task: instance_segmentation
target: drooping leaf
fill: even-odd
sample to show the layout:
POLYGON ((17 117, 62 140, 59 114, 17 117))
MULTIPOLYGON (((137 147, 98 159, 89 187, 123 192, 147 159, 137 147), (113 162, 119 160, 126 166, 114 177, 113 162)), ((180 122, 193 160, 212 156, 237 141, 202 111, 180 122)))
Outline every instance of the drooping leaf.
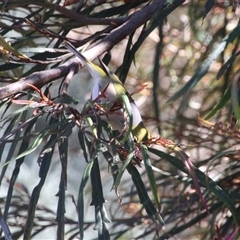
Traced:
POLYGON ((167 103, 173 102, 182 96, 187 92, 191 90, 201 79, 207 72, 213 62, 219 55, 227 46, 227 45, 235 40, 240 34, 240 25, 238 25, 231 31, 233 32, 229 33, 226 37, 225 36, 221 43, 217 45, 210 55, 208 57, 202 64, 200 68, 196 70, 196 72, 188 82, 178 91, 171 97, 168 99, 167 103))
POLYGON ((21 59, 30 59, 27 56, 17 50, 8 43, 2 36, 1 34, 0 37, 0 44, 3 48, 3 51, 7 51, 5 52, 12 54, 17 57, 21 59))
MULTIPOLYGON (((22 131, 23 130, 19 128, 14 135, 12 140, 14 141, 11 144, 11 146, 9 150, 8 149, 8 154, 5 160, 5 163, 2 169, 1 174, 0 180, 0 184, 1 186, 1 182, 3 177, 4 176, 7 169, 8 165, 7 163, 11 161, 11 159, 13 156, 17 147, 18 142, 22 131)), ((20 123, 25 121, 27 113, 25 110, 20 116, 19 121, 20 123)))
POLYGON ((127 167, 127 169, 132 178, 134 184, 137 190, 137 191, 140 201, 143 205, 149 217, 153 219, 158 221, 160 225, 164 225, 164 221, 160 214, 160 213, 155 207, 153 203, 149 197, 144 184, 139 173, 135 167, 135 166, 132 165, 130 163, 127 167))
MULTIPOLYGON (((8 191, 6 199, 5 207, 4 212, 4 216, 6 220, 7 218, 8 212, 10 207, 12 195, 13 193, 14 185, 16 181, 20 171, 20 168, 22 164, 24 161, 25 157, 23 155, 23 157, 17 160, 16 159, 15 167, 12 173, 11 179, 10 179, 8 191)), ((20 147, 18 152, 19 154, 25 151, 28 147, 31 140, 31 136, 30 138, 31 133, 34 129, 34 126, 37 120, 36 118, 31 122, 30 122, 26 129, 24 133, 25 138, 23 139, 20 147)))
POLYGON ((94 229, 98 230, 98 239, 106 240, 110 239, 110 235, 106 224, 107 223, 111 222, 106 213, 105 209, 103 205, 106 201, 104 198, 103 193, 103 189, 100 175, 100 171, 97 157, 94 161, 91 171, 92 194, 92 202, 89 204, 94 206, 95 208, 95 224, 94 229))
POLYGON ((81 239, 83 239, 84 235, 84 209, 85 203, 84 205, 85 192, 85 188, 89 178, 91 175, 92 169, 94 164, 94 160, 97 159, 98 156, 102 149, 101 143, 98 141, 96 141, 95 148, 94 150, 93 148, 93 153, 91 154, 90 155, 88 163, 84 170, 79 189, 78 196, 78 200, 77 209, 78 213, 79 229, 81 239))
POLYGON ((78 132, 78 138, 81 148, 83 152, 83 156, 84 156, 86 162, 89 162, 90 155, 89 150, 91 147, 91 142, 84 133, 84 131, 83 133, 80 129, 78 132))
POLYGON ((85 191, 85 187, 90 177, 91 170, 94 162, 92 159, 87 165, 83 173, 82 177, 81 182, 78 193, 78 200, 77 209, 78 213, 79 229, 81 239, 85 238, 84 237, 84 209, 85 203, 84 205, 85 191))
POLYGON ((151 162, 148 154, 148 150, 146 146, 142 145, 141 146, 141 151, 145 167, 148 178, 148 179, 151 189, 155 202, 157 206, 157 209, 160 211, 161 208, 160 197, 159 198, 160 192, 159 194, 157 186, 153 171, 151 162))
POLYGON ((231 91, 231 95, 233 111, 235 116, 238 121, 237 122, 237 126, 240 127, 240 116, 239 99, 239 86, 240 74, 240 70, 238 70, 235 74, 232 82, 231 91))
POLYGON ((59 199, 58 200, 57 213, 56 220, 58 224, 57 233, 57 239, 62 240, 64 240, 65 236, 65 230, 64 232, 65 226, 65 215, 64 217, 65 211, 65 191, 67 187, 67 171, 68 151, 68 136, 63 136, 59 138, 58 142, 58 146, 61 163, 61 172, 60 179, 59 190, 57 195, 59 199))
POLYGON ((240 54, 240 51, 238 51, 238 52, 230 57, 222 66, 218 72, 216 78, 218 79, 222 78, 221 77, 229 66, 232 64, 233 64, 233 63, 240 54))
MULTIPOLYGON (((47 127, 43 130, 40 133, 33 142, 28 148, 28 149, 23 152, 17 156, 11 159, 9 162, 16 161, 16 160, 21 158, 31 153, 35 150, 37 149, 37 148, 42 142, 47 135, 51 135, 50 134, 51 129, 53 132, 56 127, 58 127, 63 126, 68 123, 68 120, 65 120, 61 122, 58 122, 47 127)), ((1 165, 4 166, 5 164, 1 165)), ((47 149, 48 148, 44 149, 47 150, 47 149)), ((46 151, 45 152, 46 154, 46 151)))
MULTIPOLYGON (((236 224, 236 225, 240 225, 240 217, 237 210, 234 205, 232 201, 229 197, 227 193, 219 186, 209 177, 203 173, 203 172, 196 168, 195 170, 199 181, 201 185, 208 189, 211 192, 227 206, 233 217, 236 224)), ((159 157, 164 159, 170 163, 175 167, 181 171, 187 173, 187 171, 184 166, 181 160, 177 158, 158 150, 153 148, 149 148, 149 151, 159 157)))
POLYGON ((231 92, 229 87, 225 92, 222 98, 220 98, 219 102, 215 105, 211 112, 209 113, 208 114, 205 118, 207 120, 214 116, 215 114, 223 108, 230 99, 231 95, 231 92))
POLYGON ((121 179, 123 175, 123 174, 127 168, 127 167, 133 158, 135 154, 135 149, 133 152, 129 153, 127 157, 123 163, 123 164, 119 170, 118 169, 118 174, 114 183, 114 186, 113 186, 116 192, 117 192, 118 187, 120 183, 121 179))
POLYGON ((205 5, 205 12, 203 17, 203 21, 205 19, 206 15, 210 12, 213 7, 215 3, 215 0, 207 0, 206 4, 205 5))
POLYGON ((3 231, 5 239, 8 240, 12 240, 12 234, 8 225, 4 217, 3 217, 1 209, 0 210, 0 222, 1 230, 3 231))
POLYGON ((100 173, 98 161, 98 159, 95 159, 93 165, 92 170, 91 168, 91 173, 92 191, 92 200, 90 204, 90 205, 99 206, 106 202, 103 195, 103 190, 100 173))
MULTIPOLYGON (((37 205, 42 188, 44 184, 50 167, 51 161, 54 151, 55 144, 52 143, 55 142, 56 144, 56 137, 57 133, 55 133, 50 136, 48 140, 41 151, 44 152, 44 149, 49 149, 49 145, 52 148, 49 150, 44 154, 39 156, 38 162, 40 163, 39 175, 40 179, 38 184, 34 188, 30 199, 28 211, 26 224, 25 225, 24 239, 30 239, 31 237, 31 232, 33 227, 35 214, 37 205)), ((51 118, 49 123, 51 127, 52 126, 55 126, 55 130, 60 125, 56 124, 57 120, 56 118, 51 118)), ((53 131, 53 127, 51 128, 53 131)))

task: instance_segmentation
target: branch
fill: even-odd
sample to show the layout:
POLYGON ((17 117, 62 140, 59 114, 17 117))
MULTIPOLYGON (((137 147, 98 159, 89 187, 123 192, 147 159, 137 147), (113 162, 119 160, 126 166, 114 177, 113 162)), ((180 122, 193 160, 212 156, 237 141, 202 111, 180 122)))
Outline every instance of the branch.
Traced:
POLYGON ((74 72, 77 72, 79 65, 78 61, 73 62, 70 60, 67 64, 63 64, 63 65, 56 68, 55 68, 34 73, 25 78, 22 78, 16 82, 0 88, 0 99, 2 99, 10 96, 18 92, 20 92, 29 89, 29 84, 37 87, 40 88, 45 85, 51 82, 67 75, 71 68, 75 68, 77 70, 74 72))
MULTIPOLYGON (((124 39, 142 25, 152 18, 154 14, 162 8, 166 0, 155 0, 150 4, 138 11, 132 14, 128 21, 123 24, 109 33, 109 35, 104 38, 95 46, 84 53, 85 57, 91 60, 96 58, 105 52, 109 50, 114 46, 124 39)), ((79 63, 78 59, 75 58, 68 61, 60 66, 59 67, 34 73, 25 78, 21 78, 20 80, 16 82, 0 88, 0 99, 8 97, 20 91, 25 91, 23 90, 29 89, 29 84, 36 86, 40 88, 46 84, 51 82, 62 77, 66 76, 71 68, 75 68, 79 63)), ((185 0, 176 0, 176 4, 179 5, 185 0)))
POLYGON ((124 39, 142 25, 152 18, 154 14, 162 8, 165 2, 165 0, 156 0, 152 2, 152 3, 138 11, 132 14, 132 16, 123 24, 117 28, 112 31, 95 46, 92 48, 84 52, 84 56, 88 59, 92 61, 93 60, 105 52, 109 50, 114 46, 124 39))

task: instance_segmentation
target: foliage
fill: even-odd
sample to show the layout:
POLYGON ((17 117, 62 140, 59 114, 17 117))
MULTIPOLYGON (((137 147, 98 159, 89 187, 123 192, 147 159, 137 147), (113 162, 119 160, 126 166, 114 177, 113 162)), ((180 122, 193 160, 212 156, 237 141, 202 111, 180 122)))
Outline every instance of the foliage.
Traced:
POLYGON ((0 146, 1 168, 0 183, 3 190, 1 194, 1 216, 2 237, 8 239, 30 239, 41 236, 46 230, 53 229, 51 238, 64 239, 87 238, 114 239, 146 238, 166 239, 171 237, 205 239, 237 239, 239 235, 240 216, 239 203, 239 123, 240 119, 239 102, 239 42, 238 5, 226 6, 220 1, 193 1, 183 4, 184 0, 162 1, 64 1, 33 1, 9 0, 1 3, 0 40, 2 58, 0 67, 1 75, 0 99, 2 133, 0 146), (103 109, 94 101, 87 97, 85 83, 79 73, 79 62, 60 44, 65 40, 70 42, 91 61, 105 53, 103 60, 113 68, 135 98, 137 103, 145 102, 141 109, 146 124, 161 146, 137 143, 129 131, 116 132, 108 122, 108 115, 122 102, 130 118, 129 99, 125 96, 109 104, 108 109, 103 109), (30 173, 31 179, 24 183, 20 180, 31 158, 36 159, 38 174, 30 173), (54 210, 49 204, 41 204, 41 199, 52 199, 54 194, 49 187, 53 175, 57 202, 54 210), (110 174, 115 196, 108 195, 110 174), (97 236, 89 235, 93 227, 97 232, 97 236), (74 215, 69 214, 70 205, 74 209, 74 215), (74 179, 74 187, 69 186, 70 179, 74 179), (95 209, 90 219, 89 208, 95 209), (56 163, 58 171, 54 175, 53 170, 56 163), (73 142, 77 147, 77 152, 72 149, 73 142), (140 87, 147 81, 149 86, 140 87), (73 160, 77 154, 78 161, 73 160))

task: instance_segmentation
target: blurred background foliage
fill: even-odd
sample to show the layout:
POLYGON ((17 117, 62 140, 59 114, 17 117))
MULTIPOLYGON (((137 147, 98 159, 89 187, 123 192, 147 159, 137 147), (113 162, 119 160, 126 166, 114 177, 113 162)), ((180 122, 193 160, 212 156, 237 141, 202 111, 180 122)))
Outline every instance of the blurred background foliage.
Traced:
MULTIPOLYGON (((147 127, 153 136, 161 134, 165 139, 170 139, 190 155, 195 166, 201 189, 209 209, 209 214, 204 208, 181 161, 162 147, 149 148, 151 163, 155 168, 154 176, 158 194, 161 200, 161 216, 166 224, 163 226, 150 216, 146 208, 153 207, 154 211, 158 211, 147 175, 143 162, 139 166, 129 165, 128 172, 137 170, 141 176, 142 182, 151 201, 150 205, 143 202, 133 177, 125 171, 118 188, 121 199, 111 189, 116 178, 115 171, 122 172, 109 159, 109 152, 98 144, 95 150, 104 153, 99 159, 96 170, 102 183, 96 187, 102 188, 104 197, 107 201, 95 217, 98 210, 94 206, 94 180, 87 181, 90 176, 85 169, 94 169, 84 160, 93 154, 90 151, 92 140, 87 138, 83 141, 86 132, 74 128, 73 123, 67 116, 80 114, 90 98, 91 81, 89 76, 83 69, 71 79, 65 96, 62 89, 69 79, 63 78, 38 85, 42 89, 42 93, 30 86, 7 95, 5 87, 32 74, 56 68, 72 56, 61 45, 61 40, 67 40, 83 50, 96 46, 118 26, 127 21, 127 17, 149 5, 153 1, 70 1, 17 1, 9 0, 0 2, 0 32, 1 42, 0 46, 1 58, 0 62, 1 127, 1 197, 0 201, 1 215, 2 239, 60 239, 77 239, 84 234, 86 239, 237 239, 239 235, 240 198, 239 129, 240 114, 239 105, 239 11, 238 1, 217 0, 199 1, 164 1, 164 5, 143 24, 134 30, 124 39, 115 42, 104 57, 111 70, 116 72, 131 93, 146 82, 148 86, 134 96, 147 127), (62 122, 53 117, 56 110, 51 102, 57 99, 57 103, 65 104, 69 107, 60 109, 62 122), (79 199, 85 197, 85 205, 79 205, 79 199), (85 215, 81 216, 80 206, 85 209, 85 215)), ((113 134, 107 127, 102 127, 109 135, 113 134)), ((130 151, 132 147, 125 144, 124 148, 130 151)))

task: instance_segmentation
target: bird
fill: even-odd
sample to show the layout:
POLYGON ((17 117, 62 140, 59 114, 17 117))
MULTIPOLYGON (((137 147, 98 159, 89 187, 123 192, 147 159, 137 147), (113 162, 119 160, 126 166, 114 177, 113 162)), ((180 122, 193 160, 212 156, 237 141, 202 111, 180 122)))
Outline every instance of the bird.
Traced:
MULTIPOLYGON (((125 94, 128 96, 131 108, 132 122, 131 132, 136 141, 139 145, 143 144, 148 146, 153 144, 156 145, 160 145, 170 150, 175 152, 179 158, 183 161, 189 174, 192 178, 196 191, 200 198, 206 210, 209 211, 205 200, 201 192, 194 166, 191 161, 189 156, 177 145, 172 142, 171 140, 165 139, 161 136, 152 137, 150 133, 147 129, 144 124, 139 110, 131 96, 126 89, 118 77, 108 69, 108 68, 104 63, 100 61, 101 67, 96 65, 84 57, 81 53, 76 50, 74 46, 68 42, 64 40, 63 45, 77 57, 80 59, 82 65, 86 66, 89 72, 94 80, 94 85, 92 91, 92 98, 93 100, 98 98, 100 94, 104 93, 105 98, 101 98, 102 102, 108 103, 112 103, 119 98, 120 94, 125 94)), ((124 128, 125 121, 122 109, 119 110, 108 115, 110 122, 113 128, 118 124, 117 130, 120 130, 124 128)))
MULTIPOLYGON (((74 47, 70 42, 64 41, 63 45, 79 59, 82 65, 86 67, 94 81, 94 84, 92 90, 92 99, 95 100, 102 94, 105 96, 99 99, 101 104, 114 103, 114 101, 119 100, 120 94, 126 94, 129 100, 130 104, 130 113, 132 117, 132 125, 130 130, 134 138, 137 143, 145 142, 149 140, 151 136, 144 124, 139 110, 136 104, 128 92, 123 84, 117 76, 109 70, 109 69, 100 59, 101 68, 97 65, 90 61, 74 47)), ((112 111, 107 115, 108 121, 111 125, 114 130, 119 130, 120 132, 124 129, 126 121, 124 116, 123 109, 117 109, 119 110, 112 111)))

